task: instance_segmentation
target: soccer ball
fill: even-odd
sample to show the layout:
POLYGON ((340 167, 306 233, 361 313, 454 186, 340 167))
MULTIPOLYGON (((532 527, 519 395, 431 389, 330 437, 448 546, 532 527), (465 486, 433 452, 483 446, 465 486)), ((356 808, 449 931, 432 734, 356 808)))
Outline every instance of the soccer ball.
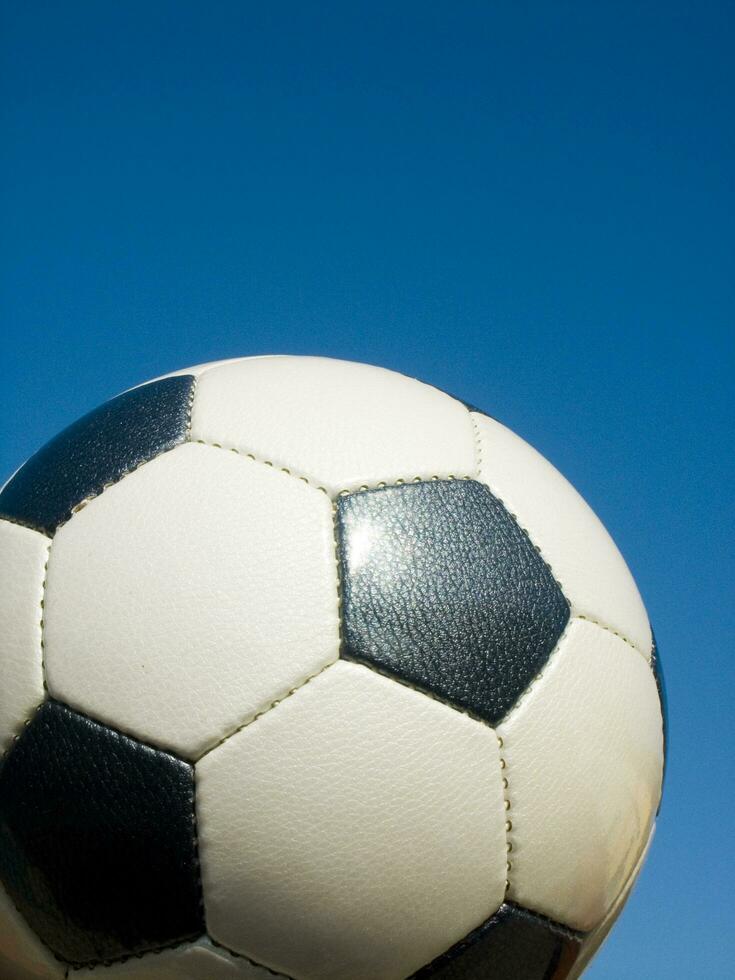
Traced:
POLYGON ((549 980, 578 976, 619 912, 647 852, 660 799, 664 753, 661 675, 646 612, 626 565, 596 516, 552 466, 499 422, 434 388, 384 369, 320 358, 261 356, 194 367, 127 391, 69 427, 19 469, 0 492, 0 883, 0 964, 4 980, 85 976, 139 980, 404 980, 549 980))

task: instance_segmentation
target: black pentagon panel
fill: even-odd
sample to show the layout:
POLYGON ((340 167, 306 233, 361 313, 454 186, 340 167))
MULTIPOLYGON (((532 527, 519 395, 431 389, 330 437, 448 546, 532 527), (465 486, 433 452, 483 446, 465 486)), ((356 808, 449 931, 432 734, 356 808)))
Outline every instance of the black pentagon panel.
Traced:
POLYGON ((177 376, 150 383, 124 393, 105 403, 68 427, 31 457, 18 471, 0 494, 0 516, 52 535, 58 526, 69 519, 75 506, 100 492, 106 484, 113 483, 137 466, 185 440, 189 417, 189 406, 194 380, 193 376, 177 376))
POLYGON ((564 980, 569 974, 577 958, 583 936, 512 903, 504 903, 494 916, 442 955, 416 973, 411 980, 511 980, 564 980))
POLYGON ((187 763, 120 734, 56 702, 48 701, 40 708, 4 762, 0 774, 0 878, 26 922, 59 959, 76 966, 91 965, 159 949, 202 935, 204 928, 195 828, 193 768, 187 763))
POLYGON ((337 515, 343 597, 343 656, 369 664, 495 724, 506 714, 548 659, 569 618, 569 605, 543 560, 514 519, 486 486, 471 480, 435 480, 363 491, 339 497, 337 515))

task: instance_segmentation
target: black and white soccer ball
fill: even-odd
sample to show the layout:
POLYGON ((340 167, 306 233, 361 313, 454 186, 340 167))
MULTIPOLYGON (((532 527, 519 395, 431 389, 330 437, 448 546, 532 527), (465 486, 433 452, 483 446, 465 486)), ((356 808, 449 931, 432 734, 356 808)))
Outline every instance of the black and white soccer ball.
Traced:
POLYGON ((664 750, 659 663, 644 606, 621 555, 592 511, 552 466, 502 424, 432 387, 380 368, 320 358, 261 357, 198 366, 130 390, 78 421, 32 457, 0 492, 0 975, 6 980, 91 976, 114 980, 403 980, 544 980, 577 977, 620 911, 647 852, 660 799, 664 750))

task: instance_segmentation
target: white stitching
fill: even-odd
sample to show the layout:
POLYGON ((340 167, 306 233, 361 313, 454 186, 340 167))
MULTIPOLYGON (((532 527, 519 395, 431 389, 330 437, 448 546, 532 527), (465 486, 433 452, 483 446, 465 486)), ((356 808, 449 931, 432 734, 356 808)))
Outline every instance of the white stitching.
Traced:
POLYGON ((338 657, 321 666, 319 670, 305 678, 292 687, 284 694, 271 702, 251 716, 244 722, 226 734, 210 747, 206 749, 192 761, 195 766, 203 759, 240 732, 254 723, 295 694, 312 681, 338 662, 338 657))
POLYGON ((286 974, 279 972, 273 970, 267 966, 252 959, 244 954, 233 951, 219 942, 210 935, 208 937, 212 945, 222 950, 234 958, 243 960, 253 966, 264 971, 281 980, 296 980, 290 974, 286 974))
POLYGON ((604 630, 619 638, 643 657, 650 666, 651 662, 650 654, 646 655, 636 644, 624 635, 613 628, 598 620, 591 616, 573 610, 573 616, 574 618, 586 621, 598 626, 604 630))
POLYGON ((483 460, 482 439, 480 429, 474 413, 468 410, 469 415, 473 431, 475 444, 475 451, 477 471, 477 479, 481 480, 483 460))
POLYGON ((513 847, 511 836, 512 827, 511 804, 509 789, 508 768, 506 759, 502 752, 504 745, 504 739, 495 731, 498 744, 501 779, 501 783, 503 794, 505 817, 506 865, 505 896, 507 896, 511 885, 510 881, 512 866, 512 862, 510 857, 513 847))
POLYGON ((389 481, 379 481, 373 484, 361 484, 357 486, 335 490, 333 494, 312 477, 276 463, 272 460, 260 457, 249 451, 236 446, 202 439, 194 439, 191 443, 218 449, 234 453, 260 465, 267 466, 275 471, 294 478, 318 490, 334 501, 341 497, 355 493, 391 487, 408 485, 415 483, 462 480, 475 480, 476 476, 468 475, 457 475, 450 473, 442 475, 434 474, 430 476, 415 476, 408 478, 399 478, 389 481))

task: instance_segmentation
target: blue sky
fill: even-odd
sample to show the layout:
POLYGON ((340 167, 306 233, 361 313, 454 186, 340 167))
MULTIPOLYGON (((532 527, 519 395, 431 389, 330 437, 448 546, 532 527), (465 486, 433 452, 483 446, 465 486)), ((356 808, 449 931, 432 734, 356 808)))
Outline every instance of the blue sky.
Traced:
POLYGON ((3 336, 0 400, 0 467, 6 476, 43 441, 97 402, 149 376, 208 359, 267 352, 319 353, 379 363, 423 378, 485 408, 539 447, 578 487, 612 530, 640 583, 659 641, 670 693, 671 752, 665 803, 652 857, 612 941, 589 972, 590 979, 727 977, 732 976, 733 786, 733 418, 734 318, 735 7, 723 2, 522 3, 289 3, 129 1, 123 4, 14 2, 0 4, 0 210, 0 308, 3 336))

